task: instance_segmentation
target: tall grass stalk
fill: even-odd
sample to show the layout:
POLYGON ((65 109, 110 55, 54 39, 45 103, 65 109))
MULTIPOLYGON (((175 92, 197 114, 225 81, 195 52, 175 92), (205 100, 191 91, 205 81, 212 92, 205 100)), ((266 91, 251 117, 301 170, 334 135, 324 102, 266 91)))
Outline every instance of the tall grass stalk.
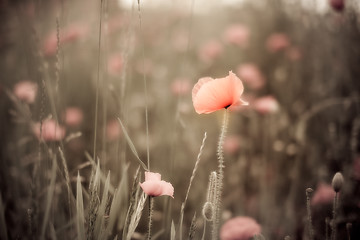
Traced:
POLYGON ((51 171, 51 178, 49 186, 47 192, 45 207, 45 212, 42 225, 40 239, 44 239, 45 238, 46 228, 47 227, 49 222, 48 222, 50 214, 50 210, 52 205, 52 202, 54 195, 56 181, 57 161, 56 156, 55 154, 52 163, 53 163, 51 171))
POLYGON ((93 239, 95 226, 95 222, 97 218, 97 214, 99 205, 99 200, 100 182, 100 165, 99 160, 96 167, 95 171, 93 167, 92 175, 90 179, 89 190, 89 198, 90 196, 89 203, 88 217, 87 224, 87 239, 93 239))
POLYGON ((337 236, 337 216, 338 200, 339 197, 338 192, 335 192, 335 196, 333 202, 333 218, 331 222, 331 230, 332 228, 331 236, 330 240, 336 240, 337 236))
POLYGON ((94 125, 94 134, 93 153, 93 159, 96 159, 96 152, 97 134, 98 116, 99 96, 100 81, 101 63, 101 49, 102 29, 102 20, 103 4, 104 0, 100 0, 100 7, 99 26, 98 46, 97 67, 97 71, 96 90, 95 109, 95 113, 94 120, 95 118, 94 125))
POLYGON ((110 176, 110 172, 109 170, 105 183, 103 193, 99 208, 98 208, 96 220, 95 224, 95 228, 94 235, 96 238, 97 239, 101 239, 101 234, 104 228, 104 224, 105 214, 109 196, 110 176))
POLYGON ((218 239, 218 231, 221 221, 221 200, 223 183, 224 173, 224 166, 225 168, 224 162, 223 145, 226 133, 228 122, 229 115, 227 109, 225 109, 223 119, 223 121, 219 138, 217 150, 218 164, 218 178, 216 182, 216 186, 215 213, 215 217, 213 227, 212 238, 213 240, 218 239))
MULTIPOLYGON (((145 103, 145 115, 146 135, 146 140, 147 160, 147 166, 149 172, 150 170, 150 162, 149 143, 149 133, 148 114, 148 100, 147 81, 145 69, 145 44, 143 40, 141 44, 142 46, 142 56, 143 76, 144 87, 145 103)), ((140 0, 137 0, 138 4, 138 14, 139 22, 140 34, 142 31, 142 26, 141 7, 140 0)))
POLYGON ((185 199, 181 206, 180 218, 179 225, 179 239, 182 240, 182 227, 183 223, 184 211, 189 194, 191 186, 197 170, 201 157, 207 136, 207 134, 205 131, 204 135, 197 158, 190 180, 188 188, 186 194, 185 199))
POLYGON ((76 223, 77 235, 77 239, 81 240, 85 240, 86 239, 85 234, 85 225, 84 227, 85 221, 84 213, 83 198, 82 189, 81 180, 79 172, 78 173, 77 179, 76 196, 76 223))
POLYGON ((64 153, 61 148, 60 146, 58 149, 60 154, 62 166, 64 170, 64 174, 67 190, 69 210, 70 216, 70 220, 72 217, 72 210, 71 199, 72 193, 70 185, 70 180, 69 173, 65 157, 64 153))

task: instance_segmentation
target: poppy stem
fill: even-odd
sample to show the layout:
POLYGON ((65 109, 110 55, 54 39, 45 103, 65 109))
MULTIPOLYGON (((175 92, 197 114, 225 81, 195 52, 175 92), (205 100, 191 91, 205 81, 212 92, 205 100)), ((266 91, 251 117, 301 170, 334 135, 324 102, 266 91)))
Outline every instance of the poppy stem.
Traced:
POLYGON ((153 210, 154 200, 152 196, 149 196, 149 213, 148 228, 147 240, 151 240, 151 232, 152 222, 152 218, 153 210))
POLYGON ((216 189, 215 210, 215 218, 213 222, 212 240, 213 239, 218 239, 218 230, 220 225, 221 219, 221 202, 222 190, 224 174, 224 160, 223 147, 223 143, 225 138, 228 122, 229 116, 228 111, 229 110, 225 109, 223 119, 223 121, 219 138, 217 149, 217 155, 219 164, 218 167, 218 178, 216 182, 216 189))

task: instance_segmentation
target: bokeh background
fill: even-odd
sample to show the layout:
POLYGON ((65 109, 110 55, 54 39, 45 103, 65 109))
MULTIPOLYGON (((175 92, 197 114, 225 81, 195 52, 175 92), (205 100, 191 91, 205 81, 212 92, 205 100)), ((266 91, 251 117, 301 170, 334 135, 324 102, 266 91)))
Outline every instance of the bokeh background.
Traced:
MULTIPOLYGON (((141 159, 146 162, 149 145, 151 171, 162 173, 163 179, 172 183, 175 189, 174 199, 163 196, 155 199, 153 230, 159 239, 168 239, 172 220, 178 225, 181 208, 205 131, 207 138, 185 210, 183 230, 187 234, 195 211, 197 229, 194 239, 201 239, 204 221, 201 212, 206 196, 209 174, 217 169, 216 151, 223 111, 199 116, 193 109, 191 95, 192 86, 202 77, 224 78, 231 70, 243 81, 245 88, 243 96, 250 104, 231 111, 227 136, 224 143, 225 161, 225 179, 222 202, 223 221, 236 216, 251 216, 261 225, 262 235, 267 239, 282 239, 286 236, 296 239, 309 239, 307 234, 306 187, 314 189, 311 202, 315 239, 325 239, 332 213, 332 205, 335 194, 331 187, 332 178, 337 171, 344 175, 344 184, 340 193, 337 221, 339 239, 358 239, 360 235, 360 136, 360 15, 359 3, 354 0, 306 1, 274 0, 254 1, 203 1, 199 0, 179 1, 140 1, 140 9, 137 1, 86 0, 16 1, 2 0, 0 4, 0 99, 0 150, 0 184, 1 198, 0 213, 1 237, 11 239, 38 239, 43 231, 47 239, 77 239, 74 224, 77 173, 81 175, 85 210, 89 204, 88 192, 92 162, 98 160, 103 174, 111 173, 111 184, 116 188, 126 169, 129 189, 138 165, 117 119, 122 121, 141 159), (68 203, 65 171, 69 174, 70 189, 73 195, 68 203), (49 224, 42 230, 44 214, 48 214, 49 224), (148 135, 146 128, 146 107, 148 114, 148 135)), ((143 239, 147 230, 147 212, 146 207, 133 239, 143 239)), ((111 235, 121 234, 122 228, 117 226, 111 235)), ((120 211, 127 213, 127 205, 120 211)))

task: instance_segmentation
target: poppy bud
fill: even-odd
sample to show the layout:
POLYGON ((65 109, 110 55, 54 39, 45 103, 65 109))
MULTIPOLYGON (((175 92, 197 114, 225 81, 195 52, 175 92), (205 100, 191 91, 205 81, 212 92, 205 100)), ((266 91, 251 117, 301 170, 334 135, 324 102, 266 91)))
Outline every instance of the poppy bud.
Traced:
POLYGON ((339 192, 341 189, 344 181, 343 176, 340 172, 337 172, 334 176, 332 182, 332 186, 335 192, 339 192))
POLYGON ((334 10, 339 12, 343 11, 345 4, 345 0, 330 0, 330 4, 334 10))

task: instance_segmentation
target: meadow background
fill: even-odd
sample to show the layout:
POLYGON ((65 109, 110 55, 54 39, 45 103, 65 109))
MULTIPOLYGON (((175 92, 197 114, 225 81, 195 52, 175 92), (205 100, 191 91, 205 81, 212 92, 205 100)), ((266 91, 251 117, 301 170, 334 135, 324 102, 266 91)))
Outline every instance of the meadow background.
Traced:
MULTIPOLYGON (((175 190, 174 199, 164 196, 155 198, 152 227, 153 239, 169 239, 173 229, 180 240, 180 230, 184 238, 202 239, 204 219, 201 213, 207 194, 209 174, 217 169, 216 151, 223 111, 198 116, 192 107, 191 90, 199 78, 207 76, 215 78, 227 76, 231 70, 245 83, 244 97, 250 105, 231 111, 227 136, 224 143, 225 161, 225 177, 222 201, 223 222, 235 216, 250 216, 261 225, 261 233, 265 239, 310 239, 307 233, 308 223, 305 189, 310 188, 314 190, 310 200, 315 239, 325 239, 330 227, 334 194, 330 184, 336 171, 344 175, 344 184, 339 196, 337 223, 338 239, 360 239, 360 31, 359 4, 356 0, 340 1, 295 1, 277 0, 232 2, 210 1, 139 1, 127 2, 109 0, 89 1, 82 0, 0 1, 0 111, 0 239, 84 239, 121 239, 130 226, 126 216, 142 194, 137 182, 144 182, 144 175, 130 146, 132 142, 140 159, 147 163, 147 144, 151 171, 160 173, 165 181, 171 182, 175 190), (207 136, 185 208, 182 231, 179 225, 181 208, 205 132, 207 136), (346 2, 342 10, 334 2, 346 2), (124 124, 123 130, 118 119, 124 124)), ((147 231, 148 208, 146 204, 132 239, 145 239, 147 231)), ((209 225, 204 239, 210 239, 209 225)))

